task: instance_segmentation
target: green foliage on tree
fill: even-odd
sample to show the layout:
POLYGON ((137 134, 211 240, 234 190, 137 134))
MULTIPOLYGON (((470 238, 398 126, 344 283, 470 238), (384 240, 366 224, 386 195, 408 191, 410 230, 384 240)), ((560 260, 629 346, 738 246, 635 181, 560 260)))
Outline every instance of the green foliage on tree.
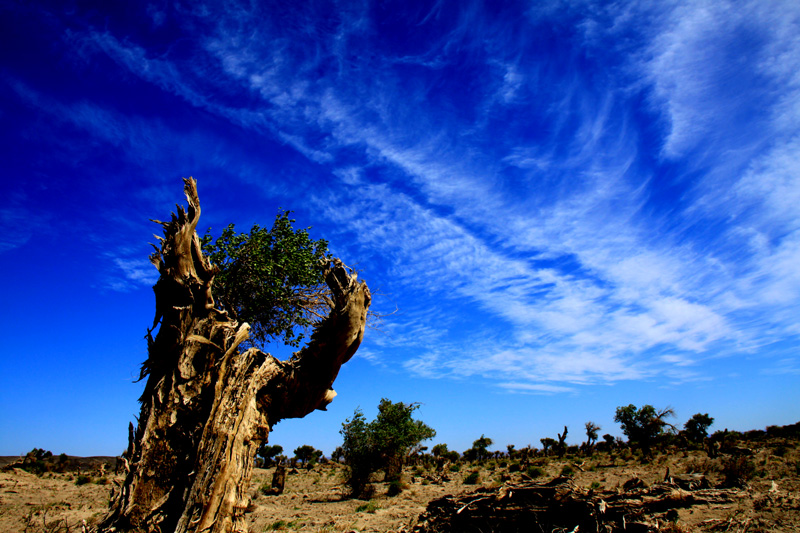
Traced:
POLYGON ((482 434, 480 438, 474 441, 471 449, 466 451, 464 455, 468 460, 479 461, 484 461, 489 458, 490 454, 487 448, 493 444, 493 440, 482 434))
POLYGON ((283 452, 282 446, 278 445, 270 445, 267 443, 263 443, 259 448, 257 455, 262 458, 265 467, 269 466, 276 462, 275 458, 283 452))
POLYGON ((435 457, 446 457, 449 452, 447 444, 438 444, 433 446, 432 451, 432 455, 435 457))
POLYGON ((544 456, 548 456, 548 450, 556 447, 557 443, 555 439, 549 437, 545 437, 540 439, 540 443, 542 444, 543 452, 544 456))
POLYGON ((703 441, 708 435, 708 428, 714 423, 714 418, 706 414, 697 413, 690 418, 684 425, 685 434, 688 439, 694 442, 699 443, 703 441))
POLYGON ((473 442, 472 446, 477 452, 478 460, 486 460, 489 456, 488 447, 493 444, 493 440, 489 438, 482 434, 480 438, 473 442))
POLYGON ((237 320, 250 323, 251 343, 262 346, 272 340, 278 340, 295 347, 303 340, 305 328, 313 324, 325 304, 327 288, 324 282, 322 267, 330 258, 325 240, 311 240, 307 229, 293 229, 290 211, 282 211, 277 215, 271 230, 254 225, 249 233, 236 233, 233 224, 226 227, 215 241, 209 231, 201 240, 203 252, 219 269, 212 288, 216 301, 237 320))
POLYGON ((302 445, 294 450, 294 457, 304 465, 312 465, 316 463, 323 454, 323 452, 314 448, 313 446, 307 445, 302 445))
POLYGON ((394 403, 385 398, 380 401, 378 415, 374 421, 368 423, 360 408, 356 410, 353 417, 345 421, 340 432, 344 438, 342 452, 347 471, 346 482, 354 496, 364 495, 372 473, 383 469, 386 481, 398 480, 407 455, 421 442, 434 437, 436 432, 421 421, 412 419, 413 412, 419 408, 419 404, 394 403))
POLYGON ((640 409, 632 404, 627 406, 621 406, 616 409, 614 420, 620 424, 623 432, 628 438, 629 442, 633 445, 639 446, 645 455, 649 455, 652 447, 658 438, 664 434, 665 427, 672 427, 665 419, 675 414, 671 408, 667 408, 657 411, 652 405, 645 405, 640 409))

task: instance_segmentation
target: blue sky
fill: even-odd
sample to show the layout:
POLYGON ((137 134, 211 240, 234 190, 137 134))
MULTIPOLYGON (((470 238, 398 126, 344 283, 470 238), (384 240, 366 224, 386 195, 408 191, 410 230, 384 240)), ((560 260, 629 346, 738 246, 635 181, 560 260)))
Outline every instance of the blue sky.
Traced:
POLYGON ((439 432, 435 440, 461 452, 484 433, 499 447, 533 445, 569 426, 568 442, 581 442, 587 420, 618 436, 613 410, 629 403, 675 408, 679 426, 698 411, 717 418, 713 429, 749 429, 800 421, 800 5, 796 2, 573 2, 190 2, 70 3, 0 2, 0 263, 5 331, 0 349, 0 455, 15 455, 36 447, 78 455, 119 454, 143 384, 134 382, 146 349, 143 337, 152 318, 155 270, 147 260, 156 224, 183 202, 181 176, 197 178, 203 213, 199 227, 269 225, 280 207, 295 210, 295 219, 362 275, 376 294, 373 309, 390 315, 368 332, 356 357, 342 369, 330 410, 276 425, 270 440, 288 450, 308 443, 328 453, 340 443, 340 424, 360 406, 371 419, 381 398, 421 404, 418 416, 439 432))

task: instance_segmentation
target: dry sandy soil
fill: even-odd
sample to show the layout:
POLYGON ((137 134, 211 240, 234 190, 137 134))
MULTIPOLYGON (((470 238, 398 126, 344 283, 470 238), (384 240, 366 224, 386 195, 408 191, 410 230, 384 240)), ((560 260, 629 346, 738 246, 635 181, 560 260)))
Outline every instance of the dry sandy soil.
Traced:
MULTIPOLYGON (((510 472, 511 461, 500 459, 479 467, 463 464, 458 472, 446 471, 446 480, 440 480, 436 473, 412 467, 404 472, 405 489, 398 496, 388 497, 386 484, 375 483, 375 496, 369 501, 347 498, 342 483, 343 468, 337 464, 318 465, 312 469, 296 471, 288 476, 284 493, 278 496, 261 494, 260 487, 271 482, 272 469, 257 469, 252 480, 253 501, 249 515, 251 531, 371 532, 412 531, 429 502, 446 496, 465 495, 476 490, 526 482, 523 472, 510 472), (477 485, 464 484, 464 477, 475 471, 480 472, 477 485)), ((754 454, 745 458, 754 469, 745 487, 726 490, 727 501, 685 507, 678 510, 678 521, 661 528, 667 531, 800 532, 800 452, 795 441, 771 440, 751 447, 754 454)), ((115 477, 92 472, 92 482, 76 485, 77 473, 34 475, 18 469, 0 472, 0 532, 80 532, 82 519, 92 524, 104 513, 115 477)), ((597 454, 591 458, 539 459, 534 461, 543 472, 539 480, 545 481, 557 477, 565 466, 573 469, 572 482, 579 492, 621 491, 626 481, 638 477, 649 486, 662 481, 668 466, 672 474, 704 473, 713 487, 725 480, 722 469, 729 456, 711 460, 701 450, 659 455, 647 465, 626 453, 626 458, 597 454)))

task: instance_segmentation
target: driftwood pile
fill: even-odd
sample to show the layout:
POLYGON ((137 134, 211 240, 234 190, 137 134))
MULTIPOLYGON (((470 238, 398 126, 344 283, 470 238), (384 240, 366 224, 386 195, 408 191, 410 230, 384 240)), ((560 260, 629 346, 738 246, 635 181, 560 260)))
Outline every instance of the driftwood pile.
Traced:
POLYGON ((579 533, 655 532, 678 519, 677 509, 704 504, 722 504, 732 502, 741 491, 734 489, 711 489, 706 482, 688 483, 671 479, 648 488, 642 481, 634 478, 617 491, 595 491, 578 488, 569 477, 558 477, 548 482, 524 481, 520 483, 506 484, 498 488, 483 488, 467 495, 449 496, 432 501, 414 529, 415 533, 476 532, 579 533))

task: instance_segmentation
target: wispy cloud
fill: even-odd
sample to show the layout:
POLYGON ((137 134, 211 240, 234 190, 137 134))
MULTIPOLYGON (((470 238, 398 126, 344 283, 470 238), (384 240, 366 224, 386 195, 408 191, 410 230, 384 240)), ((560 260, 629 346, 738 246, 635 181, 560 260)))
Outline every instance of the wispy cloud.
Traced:
MULTIPOLYGON (((794 207, 800 199, 797 119, 800 99, 798 10, 788 3, 769 9, 755 2, 744 5, 695 3, 579 9, 570 4, 551 8, 568 12, 573 29, 562 32, 572 45, 587 47, 586 56, 565 54, 535 62, 525 59, 547 42, 535 38, 552 12, 539 10, 526 19, 483 16, 476 5, 448 18, 444 8, 418 14, 415 25, 437 24, 440 37, 421 47, 410 41, 392 55, 366 54, 374 28, 368 14, 355 8, 321 29, 318 18, 289 26, 236 6, 203 18, 210 30, 194 44, 199 58, 189 62, 168 53, 158 56, 100 30, 72 36, 86 53, 103 53, 136 77, 246 130, 273 137, 294 148, 336 180, 310 197, 324 221, 342 229, 339 241, 389 274, 392 292, 414 291, 431 305, 397 298, 412 309, 391 318, 385 338, 375 340, 372 353, 410 347, 425 352, 406 360, 405 369, 431 377, 488 376, 509 391, 565 392, 574 384, 665 375, 677 380, 698 379, 694 362, 759 344, 765 337, 797 334, 795 316, 800 295, 798 219, 794 207), (462 323, 473 310, 491 325, 464 332, 462 323), (607 76, 579 69, 579 61, 594 61, 612 73, 607 76)), ((75 105, 69 115, 87 127, 100 122, 109 143, 147 144, 146 135, 91 106, 75 105)), ((132 283, 146 279, 135 264, 118 263, 132 283)))

